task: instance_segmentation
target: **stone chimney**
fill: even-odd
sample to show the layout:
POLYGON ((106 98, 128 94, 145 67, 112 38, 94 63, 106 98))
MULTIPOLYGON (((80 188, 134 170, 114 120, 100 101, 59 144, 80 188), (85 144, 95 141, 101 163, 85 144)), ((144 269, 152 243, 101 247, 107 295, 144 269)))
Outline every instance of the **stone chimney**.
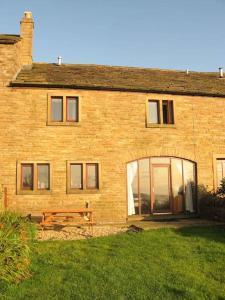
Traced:
POLYGON ((33 36, 34 22, 33 20, 32 13, 26 11, 20 23, 20 36, 22 37, 21 52, 21 64, 24 65, 31 65, 32 63, 32 48, 33 36))

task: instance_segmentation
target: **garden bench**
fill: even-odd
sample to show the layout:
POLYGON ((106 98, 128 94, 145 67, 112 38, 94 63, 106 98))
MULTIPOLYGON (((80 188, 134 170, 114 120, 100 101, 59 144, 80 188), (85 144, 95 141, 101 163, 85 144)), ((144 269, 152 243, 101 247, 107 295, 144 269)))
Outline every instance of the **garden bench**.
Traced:
POLYGON ((42 220, 40 224, 42 228, 42 230, 46 227, 54 225, 64 225, 62 226, 71 225, 87 225, 89 228, 90 233, 91 231, 91 235, 93 235, 93 224, 94 226, 93 217, 93 210, 88 208, 80 208, 78 209, 67 209, 51 210, 47 210, 42 212, 42 220))

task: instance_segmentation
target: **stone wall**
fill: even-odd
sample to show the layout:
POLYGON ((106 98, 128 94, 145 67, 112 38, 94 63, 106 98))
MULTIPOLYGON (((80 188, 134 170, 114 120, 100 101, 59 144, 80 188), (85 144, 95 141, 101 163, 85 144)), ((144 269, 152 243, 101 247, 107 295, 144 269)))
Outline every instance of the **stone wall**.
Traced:
POLYGON ((225 120, 225 99, 204 97, 179 96, 121 92, 50 89, 30 88, 14 88, 6 87, 0 89, 0 147, 1 151, 0 166, 0 183, 8 187, 8 199, 10 207, 25 213, 39 214, 43 209, 52 208, 65 208, 84 207, 85 202, 89 201, 95 212, 95 221, 100 222, 122 222, 126 220, 127 214, 126 183, 126 163, 142 157, 155 156, 174 156, 189 159, 197 163, 198 184, 203 184, 209 189, 213 189, 213 154, 225 154, 224 124, 225 120), (16 167, 17 161, 44 161, 50 161, 53 173, 52 191, 50 195, 18 195, 16 189, 16 167), (92 194, 66 194, 66 160, 87 161, 99 161, 101 165, 100 192, 92 194), (47 98, 52 93, 61 95, 72 95, 80 97, 81 105, 81 121, 79 126, 47 126, 47 98), (157 99, 174 100, 175 106, 175 127, 146 128, 146 103, 147 99, 157 99))

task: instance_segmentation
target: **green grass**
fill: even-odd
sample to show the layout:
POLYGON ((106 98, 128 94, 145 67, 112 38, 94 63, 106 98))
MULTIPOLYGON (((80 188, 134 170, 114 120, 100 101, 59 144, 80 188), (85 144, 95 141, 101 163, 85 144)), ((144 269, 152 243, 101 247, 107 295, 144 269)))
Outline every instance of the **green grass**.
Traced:
POLYGON ((32 260, 31 269, 33 276, 17 285, 0 282, 0 299, 63 299, 156 299, 225 299, 225 228, 221 226, 211 226, 209 227, 197 227, 177 229, 158 229, 136 234, 122 234, 115 236, 92 239, 81 241, 56 241, 40 242, 36 245, 32 260))

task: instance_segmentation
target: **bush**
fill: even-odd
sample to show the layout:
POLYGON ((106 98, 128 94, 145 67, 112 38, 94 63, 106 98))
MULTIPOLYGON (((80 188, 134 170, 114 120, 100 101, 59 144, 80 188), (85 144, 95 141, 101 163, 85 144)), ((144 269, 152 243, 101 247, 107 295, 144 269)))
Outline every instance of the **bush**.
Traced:
POLYGON ((34 225, 25 218, 18 214, 18 213, 8 211, 0 213, 0 280, 4 280, 10 282, 18 282, 30 276, 29 268, 31 243, 35 236, 35 229, 34 225))
POLYGON ((221 182, 216 194, 221 197, 225 197, 225 179, 224 177, 221 181, 221 182))

